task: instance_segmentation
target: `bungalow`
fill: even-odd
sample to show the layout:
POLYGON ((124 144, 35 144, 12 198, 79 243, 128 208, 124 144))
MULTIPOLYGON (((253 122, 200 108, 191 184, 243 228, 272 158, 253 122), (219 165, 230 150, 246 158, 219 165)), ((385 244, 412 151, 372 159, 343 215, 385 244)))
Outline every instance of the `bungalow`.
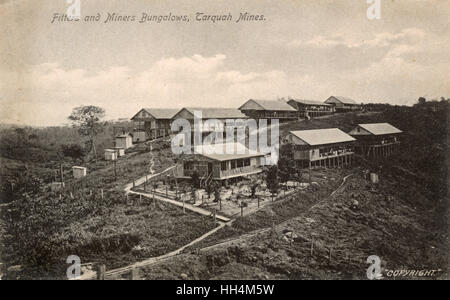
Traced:
POLYGON ((355 148, 356 152, 367 157, 378 157, 382 156, 387 157, 399 150, 400 143, 399 139, 402 131, 388 123, 373 123, 371 124, 358 124, 354 129, 349 132, 350 135, 357 139, 357 144, 355 148))
POLYGON ((310 118, 333 114, 334 112, 334 107, 333 105, 317 101, 298 99, 289 99, 288 104, 295 108, 299 112, 301 117, 306 118, 310 118))
POLYGON ((160 137, 164 137, 170 135, 171 120, 174 116, 180 109, 165 109, 147 108, 143 108, 135 115, 130 119, 135 122, 137 128, 135 130, 133 135, 134 137, 134 142, 140 142, 145 141, 149 139, 152 140, 160 137))
POLYGON ((297 131, 290 131, 283 142, 293 144, 293 158, 300 167, 322 167, 320 166, 329 167, 348 165, 352 163, 354 153, 353 150, 355 139, 339 129, 335 128, 328 129, 305 130, 297 131))
POLYGON ((281 121, 279 122, 296 120, 299 118, 299 114, 297 110, 293 107, 283 100, 276 101, 274 100, 258 100, 250 99, 241 106, 239 108, 240 111, 248 117, 256 120, 263 119, 278 119, 281 121))
POLYGON ((194 153, 183 158, 183 162, 177 165, 175 175, 178 178, 191 178, 194 173, 197 173, 203 183, 213 180, 222 181, 222 180, 235 178, 252 175, 262 172, 262 167, 264 155, 258 152, 250 150, 240 143, 223 143, 214 145, 194 147, 194 153))
POLYGON ((361 109, 361 105, 360 105, 354 100, 346 97, 338 96, 330 96, 324 103, 333 105, 336 111, 339 112, 345 112, 350 111, 359 110, 361 109))
MULTIPOLYGON (((201 113, 201 123, 198 124, 199 128, 202 133, 202 138, 214 131, 225 132, 225 126, 227 120, 237 120, 239 119, 244 120, 248 118, 238 110, 233 108, 183 108, 175 114, 172 120, 180 119, 184 119, 189 121, 191 127, 191 131, 195 131, 195 121, 194 114, 195 112, 199 118, 201 113), (206 122, 209 120, 218 120, 218 125, 217 123, 218 128, 214 127, 217 124, 209 124, 209 126, 206 126, 206 122)), ((194 141, 194 135, 192 135, 192 144, 194 141)))

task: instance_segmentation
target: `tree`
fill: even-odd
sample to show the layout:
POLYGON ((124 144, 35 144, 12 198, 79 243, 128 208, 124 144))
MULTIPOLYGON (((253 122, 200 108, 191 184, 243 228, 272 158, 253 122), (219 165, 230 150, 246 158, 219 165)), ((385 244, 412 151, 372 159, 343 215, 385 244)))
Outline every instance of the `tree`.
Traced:
POLYGON ((78 128, 79 134, 83 136, 88 138, 88 140, 92 146, 93 155, 95 160, 97 159, 97 154, 96 150, 95 141, 97 134, 104 130, 100 121, 105 115, 105 111, 103 108, 95 106, 80 106, 73 109, 72 114, 67 118, 72 122, 73 126, 78 128))
POLYGON ((191 182, 193 187, 195 188, 199 188, 200 184, 200 177, 198 172, 196 171, 194 171, 191 177, 191 182))
POLYGON ((78 159, 83 160, 84 156, 85 155, 84 150, 80 145, 76 144, 64 144, 62 145, 61 146, 61 151, 64 156, 72 159, 75 161, 78 159))
POLYGON ((214 187, 212 182, 207 182, 207 184, 205 186, 205 191, 207 194, 209 200, 211 194, 214 190, 214 187))
POLYGON ((280 157, 278 161, 279 176, 280 180, 282 183, 286 183, 296 177, 297 170, 293 161, 294 153, 292 144, 284 144, 280 149, 280 157))
POLYGON ((272 201, 275 194, 278 193, 279 186, 278 175, 278 168, 275 164, 274 166, 271 166, 268 171, 266 177, 266 183, 268 188, 272 195, 272 201))
POLYGON ((256 182, 252 182, 250 189, 251 187, 251 198, 253 198, 253 200, 256 196, 257 189, 259 186, 260 185, 256 182))
POLYGON ((213 184, 213 188, 214 194, 215 202, 219 202, 221 199, 220 195, 221 191, 221 189, 220 184, 216 183, 213 184))

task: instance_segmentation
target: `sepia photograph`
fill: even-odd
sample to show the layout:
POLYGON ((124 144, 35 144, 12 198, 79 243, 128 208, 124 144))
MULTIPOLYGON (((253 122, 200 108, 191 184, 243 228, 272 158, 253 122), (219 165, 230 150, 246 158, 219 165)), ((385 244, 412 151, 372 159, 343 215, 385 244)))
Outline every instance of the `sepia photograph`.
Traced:
POLYGON ((294 280, 347 280, 370 281, 414 280, 448 280, 450 246, 448 201, 448 119, 450 99, 450 0, 172 0, 0 0, 0 191, 0 281, 33 280, 145 280, 172 296, 276 296, 296 288, 294 280))

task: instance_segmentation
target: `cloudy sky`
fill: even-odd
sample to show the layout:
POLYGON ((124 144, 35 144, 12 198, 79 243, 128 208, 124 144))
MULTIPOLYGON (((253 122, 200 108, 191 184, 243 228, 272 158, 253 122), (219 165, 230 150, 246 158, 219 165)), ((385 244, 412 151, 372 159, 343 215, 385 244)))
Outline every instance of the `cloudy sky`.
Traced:
POLYGON ((73 107, 91 104, 105 107, 108 118, 129 118, 142 107, 173 107, 192 106, 237 107, 249 98, 274 99, 287 96, 322 101, 331 95, 347 96, 361 102, 386 102, 394 104, 412 104, 421 96, 432 98, 450 95, 450 29, 449 24, 450 0, 382 0, 381 20, 367 20, 367 0, 255 0, 243 1, 121 0, 81 0, 81 17, 100 14, 101 22, 51 22, 54 13, 64 14, 68 8, 67 0, 2 0, 0 6, 0 122, 36 125, 55 125, 65 123, 73 107), (189 22, 138 23, 143 12, 152 15, 188 15, 189 22), (195 20, 197 12, 213 15, 233 14, 233 22, 200 22, 195 20), (102 23, 108 13, 137 16, 135 22, 102 23), (265 20, 257 22, 234 22, 241 13, 264 15, 265 20))

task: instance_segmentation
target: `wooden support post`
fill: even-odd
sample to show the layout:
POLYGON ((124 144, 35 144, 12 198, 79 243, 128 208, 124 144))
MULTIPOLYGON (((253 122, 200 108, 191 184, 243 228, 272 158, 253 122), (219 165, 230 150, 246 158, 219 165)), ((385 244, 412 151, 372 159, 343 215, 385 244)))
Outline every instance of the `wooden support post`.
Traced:
POLYGON ((117 164, 115 159, 114 161, 114 173, 115 183, 117 180, 117 164))
POLYGON ((104 197, 103 189, 99 190, 101 191, 101 198, 103 201, 104 197))
POLYGON ((311 160, 309 160, 309 183, 311 186, 311 160))
POLYGON ((64 178, 63 169, 62 163, 60 163, 60 179, 62 184, 64 182, 64 178))
POLYGON ((103 265, 98 265, 97 268, 97 280, 105 280, 106 266, 102 264, 103 265))
POLYGON ((142 194, 140 194, 139 197, 139 205, 143 204, 142 203, 142 194))
POLYGON ((244 208, 241 202, 241 217, 243 217, 243 208, 244 208))
POLYGON ((314 246, 314 239, 315 238, 311 237, 311 244, 310 253, 312 257, 313 255, 313 254, 314 248, 313 250, 314 246))
POLYGON ((181 198, 182 196, 183 206, 183 212, 185 215, 185 199, 182 194, 181 198))
POLYGON ((131 270, 130 277, 131 280, 140 280, 139 271, 139 269, 135 268, 131 270))

